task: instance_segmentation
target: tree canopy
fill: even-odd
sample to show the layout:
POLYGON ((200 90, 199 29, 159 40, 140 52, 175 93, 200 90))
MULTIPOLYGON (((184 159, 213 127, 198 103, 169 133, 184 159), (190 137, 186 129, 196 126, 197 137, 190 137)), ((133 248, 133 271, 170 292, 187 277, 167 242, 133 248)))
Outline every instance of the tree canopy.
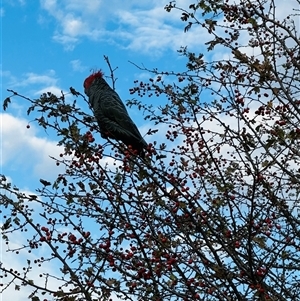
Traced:
POLYGON ((63 151, 53 163, 64 167, 64 172, 59 174, 54 182, 50 182, 45 174, 34 195, 28 195, 9 183, 3 174, 1 178, 2 237, 6 242, 8 252, 24 257, 24 268, 18 271, 11 269, 9 262, 1 262, 3 290, 13 285, 19 291, 25 286, 32 288, 31 300, 90 300, 241 300, 296 300, 300 294, 300 205, 299 201, 300 185, 300 41, 296 21, 300 11, 292 8, 287 15, 278 14, 276 1, 267 0, 223 1, 202 0, 180 8, 174 0, 164 7, 169 13, 180 12, 183 28, 187 32, 200 27, 209 39, 205 42, 206 52, 200 53, 190 52, 188 44, 177 51, 186 62, 186 70, 149 70, 145 67, 136 66, 149 73, 149 81, 135 81, 130 89, 133 98, 127 104, 142 110, 149 128, 146 138, 161 136, 164 143, 155 141, 149 145, 145 159, 138 158, 122 144, 115 141, 101 139, 98 127, 90 111, 82 111, 77 104, 87 100, 76 88, 69 88, 73 101, 67 100, 67 94, 55 95, 49 92, 36 99, 21 95, 14 91, 4 102, 4 109, 9 109, 9 104, 16 96, 28 100, 28 112, 39 126, 56 133, 63 151), (10 244, 11 237, 21 233, 28 243, 17 247, 10 244), (41 269, 50 262, 57 269, 57 273, 50 274, 41 269), (160 106, 142 101, 148 97, 163 100, 160 106), (37 274, 42 281, 33 280, 37 274), (47 256, 39 256, 41 249, 47 256))

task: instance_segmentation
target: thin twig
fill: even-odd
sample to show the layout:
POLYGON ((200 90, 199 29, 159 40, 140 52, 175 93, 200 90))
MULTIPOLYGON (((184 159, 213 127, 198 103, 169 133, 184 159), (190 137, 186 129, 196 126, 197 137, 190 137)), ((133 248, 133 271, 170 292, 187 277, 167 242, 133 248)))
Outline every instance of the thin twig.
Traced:
POLYGON ((104 59, 106 62, 109 68, 110 72, 110 77, 112 81, 112 87, 114 91, 115 89, 115 84, 117 80, 117 78, 115 78, 114 73, 118 68, 119 67, 117 67, 113 69, 112 68, 112 67, 109 60, 108 56, 104 55, 104 59))

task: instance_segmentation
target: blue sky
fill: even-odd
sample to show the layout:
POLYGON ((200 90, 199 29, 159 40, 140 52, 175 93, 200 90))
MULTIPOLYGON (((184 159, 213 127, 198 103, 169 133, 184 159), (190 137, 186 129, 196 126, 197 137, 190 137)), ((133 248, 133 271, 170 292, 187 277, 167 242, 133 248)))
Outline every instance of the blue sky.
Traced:
MULTIPOLYGON (((114 0, 3 0, 0 12, 2 25, 1 80, 1 101, 11 94, 5 90, 12 89, 30 98, 38 98, 41 93, 49 91, 59 95, 61 90, 68 92, 70 85, 83 94, 83 81, 90 74, 90 70, 101 68, 108 74, 108 69, 102 56, 107 54, 113 67, 118 67, 115 74, 118 79, 116 88, 123 101, 132 98, 128 90, 134 86, 134 79, 148 80, 150 75, 138 69, 127 61, 131 61, 139 65, 143 64, 150 69, 157 68, 170 71, 184 70, 185 60, 178 56, 177 50, 182 46, 188 46, 197 53, 203 51, 203 44, 211 39, 201 27, 192 29, 184 34, 184 23, 180 21, 180 12, 167 13, 163 8, 170 1, 166 0, 141 1, 134 0, 126 1, 114 0)), ((56 145, 57 137, 48 134, 33 124, 27 130, 26 125, 32 119, 25 114, 29 104, 18 98, 12 98, 12 103, 6 112, 1 111, 1 150, 0 155, 1 173, 24 191, 33 192, 39 185, 39 178, 53 179, 60 171, 48 155, 57 156, 61 151, 56 145)), ((129 109, 130 114, 144 135, 151 126, 144 121, 139 110, 129 109)), ((286 1, 278 1, 281 8, 277 10, 284 15, 293 6, 285 5, 286 1)), ((191 1, 178 0, 178 6, 187 7, 191 1)), ((150 101, 156 106, 162 104, 160 99, 151 97, 150 101)), ((22 292, 19 297, 13 290, 14 301, 24 300, 22 292)), ((11 254, 6 254, 6 260, 17 263, 11 254)), ((213 53, 214 57, 225 57, 225 52, 213 53)), ((15 237, 18 242, 21 237, 15 237)), ((98 138, 101 142, 100 134, 98 138)))
MULTIPOLYGON (((2 33, 1 84, 1 101, 11 95, 6 89, 12 89, 30 98, 37 98, 44 92, 52 92, 59 95, 61 90, 68 93, 70 85, 83 94, 83 81, 90 74, 90 70, 101 68, 108 74, 108 68, 102 56, 107 55, 113 67, 118 67, 115 74, 118 79, 116 88, 123 101, 132 98, 128 90, 134 86, 134 80, 139 79, 148 80, 150 76, 127 61, 131 61, 139 65, 143 64, 150 69, 157 68, 164 70, 182 70, 186 61, 179 57, 176 51, 182 46, 188 45, 200 51, 205 35, 201 27, 184 34, 185 23, 180 22, 180 12, 167 13, 163 8, 169 1, 161 0, 148 1, 88 0, 2 0, 0 13, 2 33)), ((57 146, 57 137, 46 133, 32 122, 30 129, 25 128, 32 118, 26 115, 28 104, 24 100, 14 97, 7 111, 1 111, 1 150, 0 154, 1 174, 5 174, 8 180, 25 192, 32 193, 40 186, 39 178, 54 180, 60 170, 49 156, 58 157, 61 150, 57 146)), ((140 112, 134 109, 129 109, 129 113, 140 129, 141 133, 145 134, 150 126, 143 119, 140 112)), ((19 269, 23 265, 21 257, 15 258, 13 254, 5 252, 6 246, 2 246, 1 261, 14 263, 14 268, 19 269)), ((13 296, 15 301, 23 300, 28 291, 15 292, 13 288, 3 293, 4 300, 13 296)), ((15 235, 13 245, 21 244, 24 237, 15 235)), ((157 106, 161 104, 161 99, 151 97, 151 101, 157 106)), ((179 0, 178 5, 186 6, 186 1, 179 0)), ((44 266, 45 271, 52 269, 52 266, 44 266)), ((101 142, 100 134, 97 138, 101 142)))
MULTIPOLYGON (((128 90, 134 86, 134 79, 148 80, 150 75, 129 64, 129 60, 139 65, 143 64, 150 69, 157 68, 170 71, 183 70, 186 62, 177 52, 180 47, 188 45, 190 49, 196 52, 204 51, 203 44, 211 39, 202 27, 193 27, 189 32, 183 33, 185 24, 180 19, 180 12, 175 10, 168 14, 163 7, 169 2, 165 0, 141 1, 133 0, 127 1, 109 0, 42 0, 38 1, 20 0, 2 0, 1 14, 2 30, 1 100, 5 99, 9 94, 5 89, 12 89, 26 96, 35 98, 48 91, 59 94, 61 90, 68 92, 70 86, 83 93, 82 83, 92 69, 102 68, 108 75, 108 69, 102 55, 107 55, 113 67, 119 67, 115 74, 118 79, 116 88, 123 101, 132 98, 128 90)), ((49 172, 53 169, 48 156, 57 154, 56 137, 47 134, 33 125, 27 131, 26 126, 29 119, 26 114, 27 103, 17 98, 13 98, 13 103, 6 112, 1 112, 1 145, 1 170, 22 188, 27 188, 30 183, 42 177, 45 171, 49 172)), ((149 128, 138 111, 130 109, 130 115, 139 127, 143 135, 149 128)), ((285 15, 296 5, 288 6, 279 1, 278 13, 285 15)), ((178 0, 177 5, 185 8, 190 3, 185 0, 178 0)), ((225 57, 227 53, 214 51, 213 58, 225 57)), ((161 99, 151 98, 154 106, 161 104, 161 99)), ((56 169, 52 177, 57 173, 56 169)))
MULTIPOLYGON (((61 90, 68 92, 70 86, 83 93, 82 83, 92 69, 102 68, 108 75, 108 68, 102 56, 107 55, 113 67, 119 67, 115 74, 118 79, 116 87, 123 101, 132 98, 128 90, 134 86, 134 79, 149 79, 149 75, 129 63, 129 60, 139 65, 143 64, 150 69, 158 67, 163 70, 181 70, 186 62, 179 57, 176 50, 185 45, 199 49, 203 41, 203 32, 200 39, 195 39, 195 35, 200 37, 201 29, 192 30, 188 33, 183 33, 184 24, 180 20, 180 12, 167 13, 163 8, 168 2, 163 0, 149 1, 129 1, 121 4, 118 0, 106 1, 88 0, 66 0, 62 1, 50 0, 33 1, 19 0, 3 0, 1 10, 2 34, 1 100, 5 99, 9 94, 5 89, 12 89, 26 96, 35 98, 48 91, 59 94, 61 90)), ((26 115, 27 103, 17 98, 12 98, 13 103, 6 112, 2 112, 2 172, 11 178, 14 183, 24 189, 42 177, 46 169, 51 179, 51 171, 57 174, 48 156, 57 154, 56 137, 47 134, 32 124, 28 131, 25 127, 30 119, 26 115)), ((148 131, 140 113, 130 108, 130 114, 143 134, 148 131)), ((161 104, 159 99, 151 98, 151 101, 161 104)), ((178 1, 178 5, 185 5, 185 0, 178 1)))

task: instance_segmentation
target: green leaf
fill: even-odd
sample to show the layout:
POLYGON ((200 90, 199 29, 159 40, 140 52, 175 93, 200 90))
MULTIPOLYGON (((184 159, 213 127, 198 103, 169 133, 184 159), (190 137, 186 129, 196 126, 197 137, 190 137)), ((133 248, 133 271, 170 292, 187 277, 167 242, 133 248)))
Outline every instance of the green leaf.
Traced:
POLYGON ((73 87, 70 87, 70 91, 72 95, 76 96, 80 95, 80 93, 76 91, 73 87))
POLYGON ((9 103, 11 103, 11 101, 9 97, 8 97, 4 100, 3 105, 3 110, 5 111, 7 108, 9 103))
POLYGON ((20 219, 17 217, 16 216, 13 220, 16 225, 19 226, 20 224, 20 219))
POLYGON ((41 179, 40 178, 40 182, 45 186, 50 186, 51 184, 51 182, 41 179))
POLYGON ((34 112, 34 106, 30 106, 32 107, 29 107, 27 111, 27 115, 29 115, 33 110, 34 112))
POLYGON ((263 166, 261 167, 266 167, 271 163, 267 160, 263 161, 261 165, 263 166))
POLYGON ((282 259, 286 259, 289 258, 290 254, 288 251, 282 251, 281 256, 282 259))
POLYGON ((184 28, 184 32, 190 31, 188 30, 191 28, 192 24, 192 22, 189 22, 189 24, 184 28))
POLYGON ((2 230, 6 230, 10 228, 11 226, 11 218, 8 218, 4 223, 1 228, 2 230))
POLYGON ((266 245, 266 239, 262 237, 254 237, 253 240, 254 241, 257 243, 260 248, 265 249, 266 245))
POLYGON ((81 182, 77 182, 77 185, 82 189, 80 190, 85 191, 85 187, 84 183, 80 181, 81 182))
POLYGON ((268 149, 276 142, 276 139, 272 138, 270 139, 268 139, 266 143, 265 148, 268 149))
POLYGON ((285 135, 285 133, 283 129, 279 128, 278 127, 276 131, 279 138, 284 139, 285 135))

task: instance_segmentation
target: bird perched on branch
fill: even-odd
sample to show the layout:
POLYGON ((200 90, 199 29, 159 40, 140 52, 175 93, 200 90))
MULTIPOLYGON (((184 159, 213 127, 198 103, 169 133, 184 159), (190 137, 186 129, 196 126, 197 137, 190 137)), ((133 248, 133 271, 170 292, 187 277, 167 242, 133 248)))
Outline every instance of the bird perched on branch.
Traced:
POLYGON ((142 150, 147 148, 147 144, 141 135, 137 127, 130 117, 125 106, 118 95, 108 84, 103 77, 103 73, 102 70, 95 72, 85 79, 84 84, 84 89, 85 93, 89 98, 89 102, 93 110, 96 119, 100 128, 100 133, 103 138, 110 138, 121 141, 128 146, 129 146, 141 156, 144 157, 144 151, 142 150))

